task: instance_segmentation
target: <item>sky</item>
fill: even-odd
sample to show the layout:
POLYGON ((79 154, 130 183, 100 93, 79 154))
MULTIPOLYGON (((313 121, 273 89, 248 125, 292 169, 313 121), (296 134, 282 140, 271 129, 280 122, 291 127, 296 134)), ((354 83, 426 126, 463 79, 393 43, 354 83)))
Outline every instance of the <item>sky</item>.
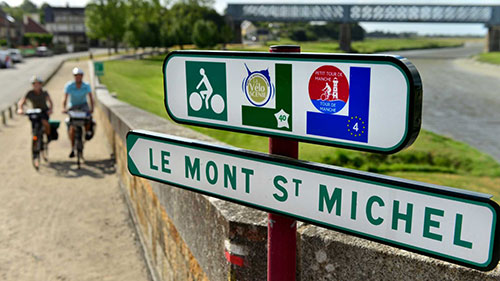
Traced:
MULTIPOLYGON (((438 23, 434 24, 422 23, 361 23, 364 29, 369 32, 377 30, 392 32, 416 32, 421 35, 433 35, 437 34, 454 35, 486 35, 487 29, 481 24, 448 24, 438 23)), ((345 1, 333 0, 316 0, 312 1, 304 0, 262 0, 257 1, 247 0, 215 0, 214 8, 222 14, 228 3, 303 3, 312 2, 316 3, 361 4, 377 4, 381 3, 388 4, 458 4, 469 5, 467 4, 500 5, 500 0, 414 0, 410 1, 400 0, 349 0, 345 1)), ((30 0, 35 4, 40 5, 45 2, 53 6, 66 6, 66 4, 75 7, 84 7, 89 0, 30 0)), ((0 0, 6 2, 11 6, 17 6, 21 4, 23 0, 0 0)))

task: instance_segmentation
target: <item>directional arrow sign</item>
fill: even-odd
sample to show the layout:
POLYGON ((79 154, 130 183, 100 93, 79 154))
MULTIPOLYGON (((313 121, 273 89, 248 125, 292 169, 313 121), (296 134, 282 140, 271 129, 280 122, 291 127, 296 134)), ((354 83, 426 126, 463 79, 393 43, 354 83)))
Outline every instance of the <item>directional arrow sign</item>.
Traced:
POLYGON ((278 213, 303 221, 434 257, 481 270, 491 270, 497 265, 500 255, 497 227, 499 206, 487 195, 357 171, 263 154, 203 143, 145 131, 132 131, 127 134, 128 166, 131 174, 273 213, 278 213))
POLYGON ((163 67, 166 111, 176 122, 263 135, 284 137, 303 141, 376 152, 391 153, 398 151, 411 144, 418 135, 421 123, 422 89, 421 79, 416 69, 406 58, 386 55, 365 55, 224 52, 176 51, 167 55, 163 67))

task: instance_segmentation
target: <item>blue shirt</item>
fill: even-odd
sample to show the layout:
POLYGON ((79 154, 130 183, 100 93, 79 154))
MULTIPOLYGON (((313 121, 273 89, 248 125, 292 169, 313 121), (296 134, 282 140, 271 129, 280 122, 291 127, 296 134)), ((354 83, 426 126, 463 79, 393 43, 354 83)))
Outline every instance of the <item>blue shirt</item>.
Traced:
POLYGON ((65 93, 69 95, 70 97, 69 103, 69 107, 87 104, 87 100, 86 95, 91 92, 91 89, 89 84, 84 82, 83 81, 80 87, 81 88, 77 88, 76 83, 75 81, 69 81, 65 86, 65 90, 64 88, 65 93))

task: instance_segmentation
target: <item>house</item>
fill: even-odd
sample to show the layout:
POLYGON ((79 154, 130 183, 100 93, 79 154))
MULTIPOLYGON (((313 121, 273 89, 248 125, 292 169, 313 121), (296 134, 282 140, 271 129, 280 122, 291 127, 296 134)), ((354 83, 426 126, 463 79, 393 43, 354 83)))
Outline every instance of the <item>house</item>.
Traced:
POLYGON ((263 42, 276 39, 276 36, 269 30, 272 26, 270 23, 269 28, 264 28, 255 26, 252 22, 246 20, 241 23, 241 33, 242 37, 244 40, 255 41, 263 42))
POLYGON ((29 15, 24 15, 23 20, 24 29, 24 33, 31 33, 46 34, 50 33, 40 24, 40 16, 37 14, 31 14, 29 15))
POLYGON ((10 47, 19 45, 22 43, 22 39, 23 31, 22 24, 18 23, 14 18, 0 9, 0 45, 4 44, 10 47))
POLYGON ((88 45, 88 37, 86 36, 85 17, 85 8, 81 7, 58 7, 46 6, 45 11, 45 26, 47 31, 53 34, 53 44, 65 44, 69 52, 83 50, 87 49, 88 45))
POLYGON ((257 32, 258 29, 252 22, 245 20, 241 23, 241 36, 246 40, 251 40, 255 41, 256 40, 257 32))

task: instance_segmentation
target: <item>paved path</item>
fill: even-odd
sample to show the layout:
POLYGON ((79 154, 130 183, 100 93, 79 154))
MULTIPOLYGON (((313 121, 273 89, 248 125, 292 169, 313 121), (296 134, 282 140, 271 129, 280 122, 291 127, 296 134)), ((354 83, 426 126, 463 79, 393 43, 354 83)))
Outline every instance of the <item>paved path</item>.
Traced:
MULTIPOLYGON (((14 68, 8 69, 0 69, 0 110, 1 110, 11 105, 18 100, 26 91, 30 86, 28 82, 32 75, 39 75, 44 79, 58 67, 63 60, 71 58, 75 58, 88 55, 88 52, 78 52, 76 53, 72 53, 52 56, 50 57, 37 57, 27 58, 21 63, 17 63, 14 68)), ((95 54, 101 54, 107 51, 104 49, 92 49, 91 51, 95 54)))
MULTIPOLYGON (((148 275, 139 245, 125 204, 119 189, 110 150, 107 146, 102 127, 98 126, 95 138, 86 144, 84 154, 87 161, 81 170, 77 170, 73 160, 68 158, 70 146, 64 125, 59 128, 60 137, 58 141, 50 144, 50 162, 42 164, 39 173, 32 168, 30 158, 30 124, 25 116, 16 116, 13 120, 9 120, 8 126, 0 126, 0 196, 0 280, 131 280, 135 281, 148 280, 148 275)), ((66 117, 60 114, 63 84, 71 78, 71 69, 76 65, 86 70, 87 62, 66 63, 46 87, 55 102, 55 110, 54 119, 62 120, 66 117)))
POLYGON ((430 130, 439 134, 450 136, 457 140, 463 141, 489 154, 500 162, 500 67, 482 64, 473 61, 470 56, 480 53, 485 48, 483 44, 474 43, 458 48, 452 48, 398 52, 398 54, 406 57, 415 64, 423 79, 424 96, 423 115, 423 128, 430 130))

